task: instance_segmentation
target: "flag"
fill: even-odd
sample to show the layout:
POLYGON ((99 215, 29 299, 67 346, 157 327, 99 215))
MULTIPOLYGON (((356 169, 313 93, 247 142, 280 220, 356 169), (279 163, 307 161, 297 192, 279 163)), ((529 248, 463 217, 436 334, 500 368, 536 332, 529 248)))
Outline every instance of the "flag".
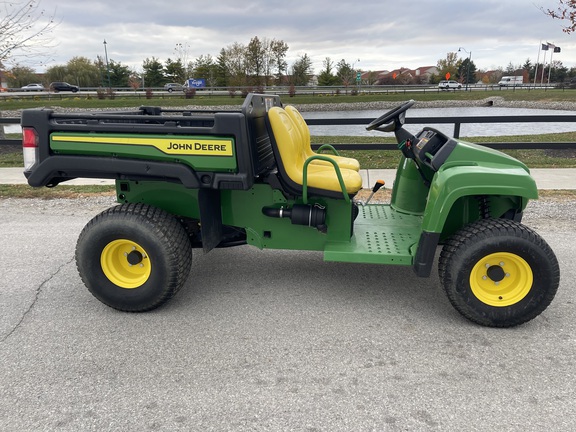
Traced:
POLYGON ((553 52, 555 53, 559 53, 561 52, 561 48, 559 47, 554 47, 554 48, 553 52))
POLYGON ((542 44, 542 45, 541 49, 545 51, 547 51, 549 48, 548 44, 542 44))

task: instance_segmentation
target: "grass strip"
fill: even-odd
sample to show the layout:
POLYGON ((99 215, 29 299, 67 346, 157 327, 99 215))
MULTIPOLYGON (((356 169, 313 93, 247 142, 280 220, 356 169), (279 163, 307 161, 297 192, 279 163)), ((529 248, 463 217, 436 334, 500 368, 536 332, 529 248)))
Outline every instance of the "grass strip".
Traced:
MULTIPOLYGON (((372 88, 370 93, 362 91, 356 95, 342 91, 338 94, 333 88, 316 88, 313 94, 296 94, 293 98, 286 95, 281 96, 284 103, 301 104, 359 103, 386 101, 391 102, 398 102, 414 99, 418 101, 470 101, 481 100, 491 97, 502 97, 505 101, 546 102, 574 102, 576 89, 534 89, 530 88, 514 89, 492 89, 488 88, 468 91, 444 92, 432 86, 428 88, 406 87, 402 88, 384 87, 377 93, 372 88)), ((211 95, 207 92, 199 92, 193 99, 187 99, 182 95, 176 95, 154 94, 152 98, 146 99, 144 93, 138 93, 136 97, 132 92, 117 92, 114 99, 98 99, 94 94, 70 95, 51 95, 50 98, 38 97, 32 99, 9 95, 0 97, 0 110, 12 110, 42 107, 80 108, 89 109, 120 108, 128 106, 138 107, 143 105, 168 107, 233 105, 238 106, 242 104, 244 100, 239 94, 233 98, 227 95, 211 95)), ((274 94, 273 90, 267 93, 274 94)))

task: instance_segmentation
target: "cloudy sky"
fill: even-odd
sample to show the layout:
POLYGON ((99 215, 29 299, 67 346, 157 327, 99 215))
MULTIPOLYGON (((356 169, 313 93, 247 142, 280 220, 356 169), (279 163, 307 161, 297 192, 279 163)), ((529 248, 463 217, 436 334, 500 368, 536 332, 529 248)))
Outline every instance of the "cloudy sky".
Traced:
MULTIPOLYGON (((305 53, 312 59, 316 72, 320 71, 324 58, 329 57, 336 62, 342 59, 362 70, 391 70, 397 68, 436 65, 437 61, 461 47, 470 53, 478 68, 489 69, 523 64, 527 58, 536 62, 540 41, 554 43, 563 50, 553 57, 569 67, 576 66, 576 34, 568 35, 562 32, 562 23, 543 14, 538 7, 555 8, 558 0, 363 0, 217 0, 207 1, 191 0, 166 2, 157 0, 40 0, 41 7, 61 21, 53 35, 56 46, 45 66, 30 65, 39 70, 54 64, 64 64, 73 56, 84 56, 94 60, 99 55, 104 56, 103 40, 107 42, 108 57, 141 71, 142 61, 149 56, 162 60, 178 58, 175 47, 181 43, 190 59, 206 53, 216 57, 221 49, 236 42, 247 44, 252 37, 281 39, 289 45, 288 58, 289 64, 305 53)), ((461 51, 460 55, 467 57, 467 52, 461 51)))

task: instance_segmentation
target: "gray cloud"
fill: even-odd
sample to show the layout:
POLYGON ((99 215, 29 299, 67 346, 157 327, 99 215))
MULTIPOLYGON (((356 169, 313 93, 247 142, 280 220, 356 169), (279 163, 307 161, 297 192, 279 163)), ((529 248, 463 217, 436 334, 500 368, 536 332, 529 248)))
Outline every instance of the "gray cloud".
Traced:
MULTIPOLYGON (((506 67, 509 63, 522 64, 528 57, 535 63, 540 41, 548 40, 562 47, 562 53, 554 57, 570 67, 576 65, 576 41, 561 31, 561 23, 544 15, 535 4, 522 0, 446 1, 412 0, 408 2, 391 1, 293 0, 289 1, 269 0, 228 0, 173 2, 168 3, 149 0, 94 0, 87 2, 72 0, 41 0, 41 6, 48 11, 56 11, 56 17, 62 21, 53 34, 58 45, 48 65, 65 63, 73 56, 95 57, 104 53, 102 40, 106 39, 109 57, 139 70, 146 57, 174 58, 176 43, 187 44, 191 59, 203 54, 218 55, 220 49, 235 42, 247 44, 253 36, 282 39, 289 45, 289 62, 306 53, 311 57, 318 72, 326 56, 336 61, 344 59, 366 70, 388 69, 434 65, 449 52, 455 51, 461 46, 472 52, 472 59, 479 68, 506 67)), ((552 0, 541 0, 538 5, 552 7, 557 3, 552 0)))

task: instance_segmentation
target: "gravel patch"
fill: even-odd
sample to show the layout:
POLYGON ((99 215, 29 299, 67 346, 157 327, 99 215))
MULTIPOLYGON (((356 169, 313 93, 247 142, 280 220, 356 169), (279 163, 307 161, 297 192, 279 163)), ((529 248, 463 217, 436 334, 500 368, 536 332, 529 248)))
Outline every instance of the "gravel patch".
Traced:
MULTIPOLYGON (((576 102, 558 101, 507 101, 503 98, 498 96, 494 96, 479 100, 448 100, 426 101, 417 101, 414 106, 420 108, 474 107, 487 106, 492 106, 512 108, 546 109, 555 110, 576 110, 576 102)), ((357 102, 351 103, 339 102, 335 103, 329 102, 318 104, 293 104, 301 112, 324 111, 375 110, 384 109, 389 109, 398 106, 400 103, 396 101, 378 101, 376 102, 357 102)), ((137 111, 141 105, 121 108, 104 108, 94 109, 54 107, 46 106, 45 108, 54 110, 56 112, 75 112, 98 111, 102 112, 107 111, 128 111, 132 110, 137 111)), ((189 105, 181 107, 183 110, 204 111, 227 110, 238 110, 241 108, 237 105, 225 105, 211 106, 189 105)), ((4 117, 19 117, 22 110, 1 111, 0 114, 4 117)), ((284 104, 290 104, 290 98, 283 98, 284 104)), ((174 109, 174 107, 165 107, 168 109, 174 109)), ((408 94, 406 99, 410 99, 408 94)))

